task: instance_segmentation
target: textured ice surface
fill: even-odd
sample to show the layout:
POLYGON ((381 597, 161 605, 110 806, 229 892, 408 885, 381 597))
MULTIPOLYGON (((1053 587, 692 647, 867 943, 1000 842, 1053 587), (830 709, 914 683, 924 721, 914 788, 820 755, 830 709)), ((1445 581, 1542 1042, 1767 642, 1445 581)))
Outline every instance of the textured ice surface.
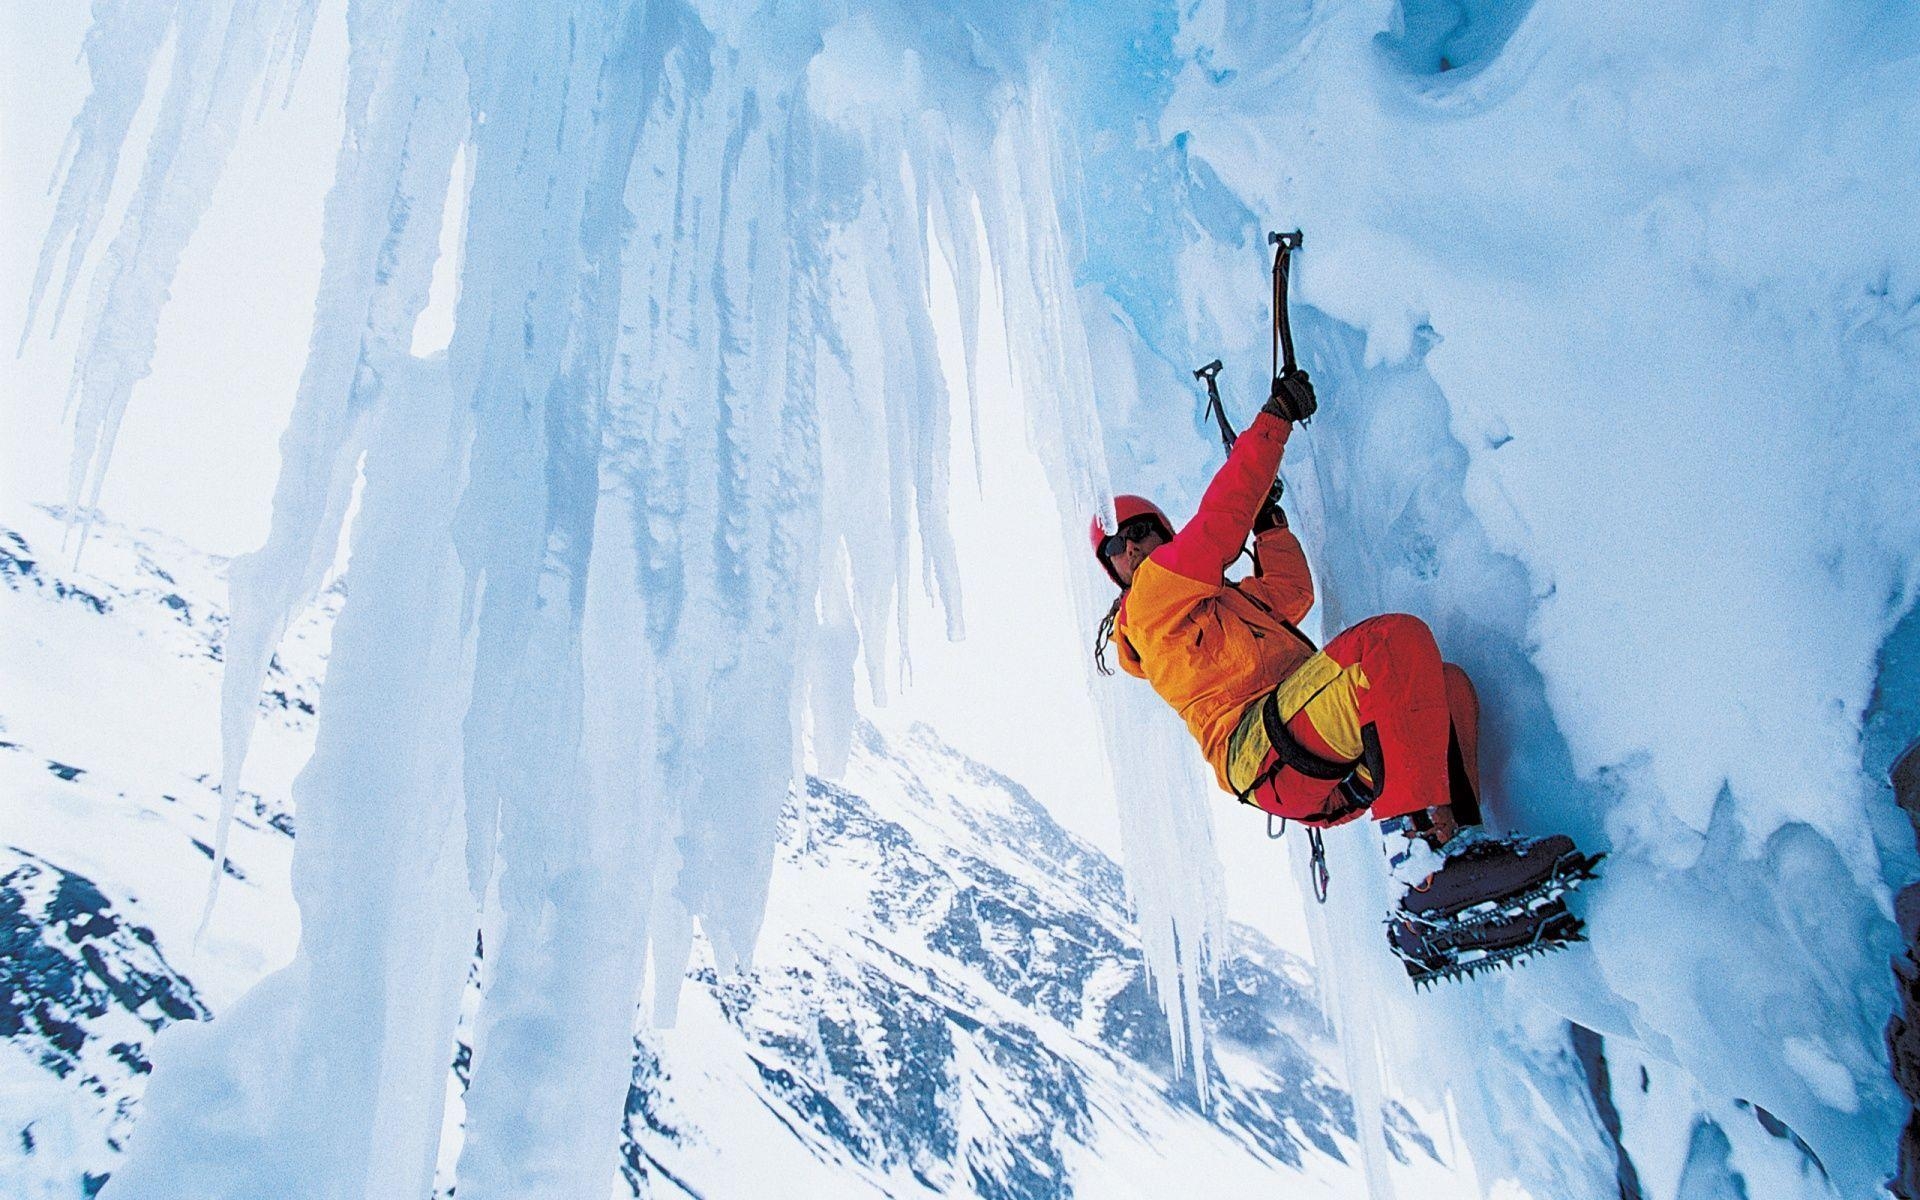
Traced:
MULTIPOLYGON (((1593 1194, 1611 1184, 1577 1180, 1578 1154, 1529 1162, 1549 1136, 1521 1120, 1527 1100, 1497 1081, 1531 1075, 1526 1091, 1551 1094, 1553 1029, 1499 1028, 1528 1006, 1561 1013, 1692 1076, 1704 1106, 1747 1100, 1806 1140, 1843 1196, 1871 1195, 1888 1172, 1901 1106, 1884 1073, 1890 886, 1913 877, 1912 845, 1875 777, 1891 752, 1860 737, 1869 709, 1910 703, 1911 678, 1879 671, 1880 646, 1913 602, 1920 531, 1910 499, 1920 428, 1911 408, 1920 259, 1896 231, 1915 219, 1915 147, 1894 131, 1913 119, 1919 28, 1911 13, 1805 5, 1585 10, 1545 5, 1275 5, 1201 4, 1180 35, 1189 58, 1160 125, 1258 213, 1310 230, 1297 273, 1303 353, 1325 400, 1310 437, 1294 440, 1300 512, 1335 627, 1382 608, 1420 612, 1477 680, 1487 708, 1492 811, 1512 827, 1567 830, 1614 854, 1586 901, 1593 951, 1483 987, 1458 1013, 1453 1054, 1410 1056, 1454 1093, 1485 1177, 1514 1176, 1536 1195, 1593 1194)), ((1665 1178, 1648 1194, 1733 1194, 1729 1170, 1755 1195, 1819 1194, 1821 1177, 1743 1166, 1754 1121, 1714 1116, 1683 1186, 1665 1178)), ((1685 1099, 1669 1119, 1690 1127, 1685 1099)))

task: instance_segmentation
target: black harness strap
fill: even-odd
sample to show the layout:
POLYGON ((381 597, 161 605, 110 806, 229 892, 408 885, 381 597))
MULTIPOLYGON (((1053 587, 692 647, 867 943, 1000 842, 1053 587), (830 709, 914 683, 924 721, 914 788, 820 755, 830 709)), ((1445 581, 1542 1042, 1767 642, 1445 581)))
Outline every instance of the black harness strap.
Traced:
POLYGON ((1376 795, 1384 790, 1386 779, 1386 768, 1376 726, 1371 722, 1361 728, 1362 753, 1361 764, 1367 768, 1371 781, 1372 789, 1376 795))
POLYGON ((1309 778, 1330 781, 1344 780, 1351 774, 1358 761, 1342 761, 1325 758, 1307 749, 1293 736, 1280 715, 1277 692, 1270 692, 1262 701, 1261 717, 1268 740, 1277 757, 1276 765, 1290 768, 1309 778))
MULTIPOLYGON (((1308 827, 1311 879, 1317 903, 1326 903, 1330 881, 1321 826, 1333 824, 1370 806, 1382 775, 1378 743, 1371 724, 1363 729, 1363 745, 1367 750, 1362 759, 1345 762, 1324 758, 1300 744, 1280 716, 1277 690, 1259 701, 1263 727, 1275 758, 1238 797, 1242 803, 1253 805, 1252 794, 1288 767, 1309 778, 1338 781, 1332 794, 1339 798, 1336 806, 1317 816, 1308 827), (1354 775, 1355 768, 1364 765, 1374 772, 1375 788, 1370 790, 1359 783, 1354 775)), ((1268 838, 1284 836, 1287 820, 1281 817, 1278 832, 1273 828, 1274 814, 1268 813, 1268 838)))

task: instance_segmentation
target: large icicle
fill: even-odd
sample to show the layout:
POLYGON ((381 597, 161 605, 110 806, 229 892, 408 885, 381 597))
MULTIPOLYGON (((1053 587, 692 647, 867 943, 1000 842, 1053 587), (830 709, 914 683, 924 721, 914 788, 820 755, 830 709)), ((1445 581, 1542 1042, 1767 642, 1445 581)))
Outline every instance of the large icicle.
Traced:
POLYGON ((391 376, 369 443, 365 487, 353 539, 353 593, 335 628, 315 756, 295 785, 300 827, 293 882, 303 917, 297 957, 209 1026, 182 1024, 159 1042, 139 1136, 105 1193, 116 1198, 202 1196, 421 1196, 430 1191, 459 994, 474 945, 460 856, 461 734, 472 648, 461 627, 463 577, 449 534, 471 429, 438 364, 400 366, 391 376))
MULTIPOLYGON (((470 901, 485 905, 486 960, 457 1184, 462 1196, 577 1196, 608 1188, 628 1078, 626 1067, 642 965, 643 896, 652 865, 634 853, 630 792, 594 786, 606 771, 581 742, 588 704, 605 720, 604 697, 588 697, 582 641, 600 499, 604 406, 620 317, 619 260, 628 166, 658 73, 646 6, 580 3, 565 13, 496 7, 466 33, 476 130, 463 295, 450 357, 473 398, 478 433, 456 535, 468 576, 477 648, 474 691, 466 722, 470 901)), ((634 624, 616 597, 623 580, 611 576, 607 630, 626 645, 634 624)), ((632 551, 622 546, 609 563, 616 573, 632 551)), ((610 683, 600 656, 596 681, 610 683)))
MULTIPOLYGON (((317 591, 333 563, 373 412, 388 374, 409 355, 414 324, 427 303, 449 175, 467 124, 462 77, 446 0, 393 5, 355 5, 349 16, 353 47, 349 62, 346 128, 322 227, 326 251, 308 356, 288 428, 281 439, 282 466, 267 543, 232 563, 229 578, 232 620, 226 638, 222 701, 223 805, 215 856, 222 860, 263 682, 286 626, 317 591)), ((220 873, 215 867, 204 921, 209 920, 220 873)))
MULTIPOLYGON (((1058 302, 1058 297, 1076 295, 1054 192, 1057 167, 1046 83, 1037 79, 992 144, 992 178, 998 186, 981 196, 982 218, 1001 285, 1008 339, 1027 406, 1029 437, 1052 473, 1069 546, 1082 538, 1087 515, 1111 509, 1095 406, 1096 393, 1122 409, 1137 405, 1131 374, 1116 378, 1112 361, 1096 384, 1086 325, 1079 305, 1058 302)), ((1105 680, 1089 679, 1104 725, 1130 889, 1155 992, 1168 1017, 1176 1065, 1190 1070, 1200 1102, 1208 1101, 1206 1040, 1200 1014, 1202 984, 1212 973, 1214 953, 1225 943, 1225 908, 1222 873, 1215 848, 1210 803, 1212 791, 1178 722, 1145 689, 1115 689, 1105 680)), ((1090 572, 1078 602, 1091 629, 1111 598, 1093 592, 1090 572)))

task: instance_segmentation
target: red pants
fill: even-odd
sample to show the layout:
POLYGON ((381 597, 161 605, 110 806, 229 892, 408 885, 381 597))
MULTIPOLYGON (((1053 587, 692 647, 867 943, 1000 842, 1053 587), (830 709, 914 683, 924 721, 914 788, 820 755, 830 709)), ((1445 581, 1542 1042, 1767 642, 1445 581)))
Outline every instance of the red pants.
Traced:
MULTIPOLYGON (((1302 748, 1323 759, 1353 763, 1372 800, 1369 809, 1354 807, 1337 781, 1317 778, 1283 766, 1250 797, 1258 806, 1274 814, 1312 824, 1335 824, 1367 812, 1381 820, 1455 803, 1477 809, 1477 698, 1470 680, 1460 667, 1443 662, 1431 630, 1418 617, 1391 613, 1363 621, 1335 637, 1321 652, 1329 661, 1314 669, 1316 688, 1285 726, 1302 748)), ((1290 684, 1281 684, 1280 694, 1287 697, 1290 684)), ((1279 758, 1271 754, 1263 770, 1279 758)))

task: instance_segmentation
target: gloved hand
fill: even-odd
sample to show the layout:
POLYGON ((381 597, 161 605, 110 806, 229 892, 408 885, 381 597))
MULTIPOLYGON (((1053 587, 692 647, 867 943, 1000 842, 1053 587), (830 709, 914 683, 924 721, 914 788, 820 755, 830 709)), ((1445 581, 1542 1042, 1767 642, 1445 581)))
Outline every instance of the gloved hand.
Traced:
POLYGON ((1307 372, 1296 368, 1274 379, 1270 397, 1261 411, 1271 413, 1289 422, 1305 421, 1313 415, 1317 408, 1317 400, 1307 372))
POLYGON ((1287 519, 1280 504, 1284 489, 1283 481, 1275 479, 1262 506, 1255 516, 1252 528, 1256 536, 1270 529, 1287 527, 1287 519))

